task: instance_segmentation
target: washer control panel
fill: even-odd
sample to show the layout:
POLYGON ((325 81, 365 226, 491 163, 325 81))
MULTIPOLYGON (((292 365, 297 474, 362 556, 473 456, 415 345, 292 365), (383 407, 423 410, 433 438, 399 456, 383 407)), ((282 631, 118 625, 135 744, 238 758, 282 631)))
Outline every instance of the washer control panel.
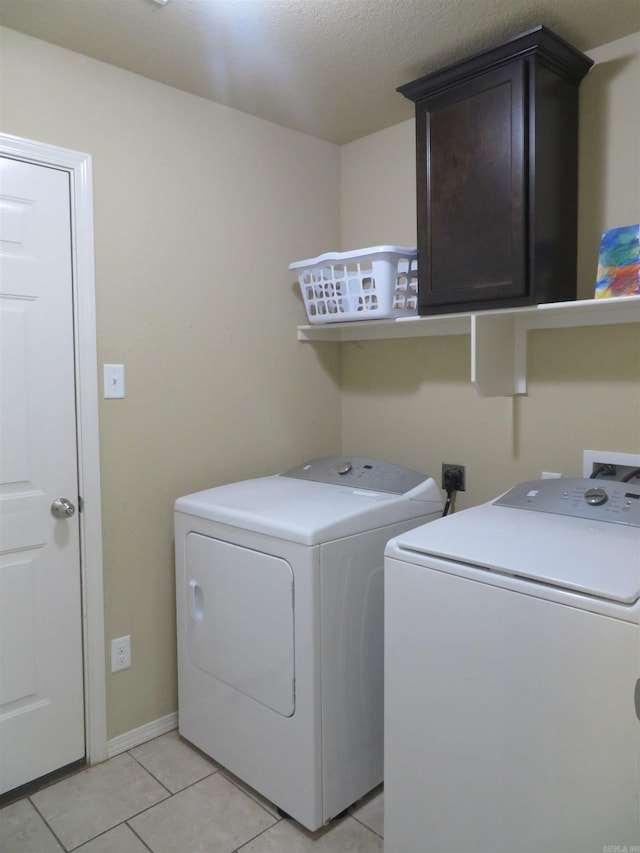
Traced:
POLYGON ((555 478, 526 482, 518 485, 493 502, 495 505, 591 519, 640 527, 640 485, 616 481, 607 481, 584 479, 555 478))
POLYGON ((281 476, 314 481, 329 484, 396 494, 403 494, 415 488, 428 478, 425 474, 391 463, 369 458, 337 456, 322 458, 310 461, 285 472, 281 476))

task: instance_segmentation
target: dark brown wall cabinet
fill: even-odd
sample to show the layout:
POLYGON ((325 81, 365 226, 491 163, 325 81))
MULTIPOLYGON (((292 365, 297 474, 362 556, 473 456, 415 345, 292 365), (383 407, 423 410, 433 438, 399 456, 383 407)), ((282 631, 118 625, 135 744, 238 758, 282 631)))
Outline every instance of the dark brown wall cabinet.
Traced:
POLYGON ((419 313, 425 314, 507 307, 576 299, 578 87, 593 61, 541 25, 500 46, 398 88, 400 92, 416 104, 419 313))

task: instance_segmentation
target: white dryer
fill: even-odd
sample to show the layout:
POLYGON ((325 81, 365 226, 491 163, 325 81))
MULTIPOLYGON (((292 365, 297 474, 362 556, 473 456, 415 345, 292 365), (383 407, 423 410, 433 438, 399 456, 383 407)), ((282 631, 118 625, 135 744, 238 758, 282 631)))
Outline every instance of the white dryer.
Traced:
POLYGON ((217 487, 178 499, 175 506, 176 578, 180 734, 309 829, 315 830, 383 781, 383 568, 385 543, 393 536, 442 514, 441 494, 433 479, 409 469, 372 459, 333 457, 313 461, 285 473, 217 487))
POLYGON ((550 479, 521 484, 495 501, 450 516, 397 537, 387 545, 385 567, 385 853, 456 851, 460 853, 566 853, 633 849, 640 844, 640 487, 627 483, 564 479, 550 479))

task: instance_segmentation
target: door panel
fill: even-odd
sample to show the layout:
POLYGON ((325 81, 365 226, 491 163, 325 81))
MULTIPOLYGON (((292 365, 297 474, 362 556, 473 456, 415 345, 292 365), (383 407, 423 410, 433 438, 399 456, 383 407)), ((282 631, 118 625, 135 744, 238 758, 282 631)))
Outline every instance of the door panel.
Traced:
POLYGON ((49 507, 57 497, 66 497, 77 507, 78 497, 69 177, 67 172, 4 158, 0 158, 0 271, 3 291, 0 295, 0 386, 1 402, 0 453, 0 792, 5 792, 77 760, 85 755, 80 571, 78 514, 66 519, 54 519, 49 507))
POLYGON ((448 310, 457 305, 473 307, 481 301, 486 308, 487 300, 527 297, 527 282, 525 272, 526 210, 525 117, 525 63, 512 63, 463 82, 417 104, 417 113, 422 145, 418 165, 419 208, 420 298, 422 314, 440 306, 448 310))
POLYGON ((210 675, 283 716, 291 716, 295 709, 294 676, 294 585, 292 568, 285 559, 191 532, 186 537, 187 586, 185 590, 187 603, 186 636, 187 653, 192 664, 210 675))

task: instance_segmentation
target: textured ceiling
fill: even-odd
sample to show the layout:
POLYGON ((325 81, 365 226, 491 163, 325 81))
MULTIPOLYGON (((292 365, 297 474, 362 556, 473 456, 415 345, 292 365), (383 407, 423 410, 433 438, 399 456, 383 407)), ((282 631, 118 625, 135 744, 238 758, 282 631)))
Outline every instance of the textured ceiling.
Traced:
POLYGON ((279 124, 340 144, 356 139, 413 116, 413 105, 396 92, 396 87, 542 23, 583 51, 640 30, 640 0, 171 0, 162 6, 152 0, 0 0, 0 21, 2 25, 279 124))

